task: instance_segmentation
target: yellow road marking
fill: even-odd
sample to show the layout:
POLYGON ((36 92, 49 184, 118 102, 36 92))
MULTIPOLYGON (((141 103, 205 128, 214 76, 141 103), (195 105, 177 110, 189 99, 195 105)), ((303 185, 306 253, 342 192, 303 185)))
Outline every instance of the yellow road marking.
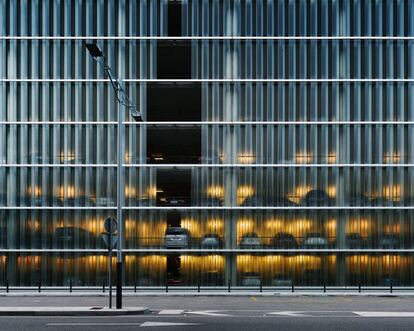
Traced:
POLYGON ((255 302, 258 300, 254 297, 251 297, 251 300, 255 302))

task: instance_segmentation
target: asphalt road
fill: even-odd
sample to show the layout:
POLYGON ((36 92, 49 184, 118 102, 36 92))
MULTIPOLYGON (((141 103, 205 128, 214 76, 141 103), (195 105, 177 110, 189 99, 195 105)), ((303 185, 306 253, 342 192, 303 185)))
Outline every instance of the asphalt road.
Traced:
MULTIPOLYGON (((134 330, 138 329, 159 330, 263 330, 375 330, 414 330, 414 300, 409 298, 353 297, 298 297, 294 298, 260 297, 142 297, 140 298, 124 298, 125 306, 147 306, 152 310, 149 314, 133 316, 103 317, 29 317, 0 317, 0 330, 103 330, 134 330)), ((56 297, 27 297, 21 298, 3 297, 0 302, 0 306, 94 306, 105 305, 105 298, 89 297, 78 298, 56 297)))

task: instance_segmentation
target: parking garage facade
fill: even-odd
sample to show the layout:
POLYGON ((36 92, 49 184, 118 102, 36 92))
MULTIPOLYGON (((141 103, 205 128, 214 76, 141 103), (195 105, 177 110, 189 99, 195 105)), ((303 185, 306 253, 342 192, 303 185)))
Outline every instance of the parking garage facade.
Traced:
POLYGON ((123 202, 124 228, 124 284, 143 286, 188 285, 216 286, 367 285, 414 285, 414 119, 414 1, 330 1, 149 0, 137 1, 0 1, 0 283, 18 286, 67 286, 100 286, 106 282, 108 263, 102 237, 104 218, 116 216, 117 106, 109 83, 85 49, 85 42, 97 41, 115 75, 123 79, 128 94, 143 115, 144 123, 137 123, 125 113, 125 149, 122 153, 125 182, 123 202))

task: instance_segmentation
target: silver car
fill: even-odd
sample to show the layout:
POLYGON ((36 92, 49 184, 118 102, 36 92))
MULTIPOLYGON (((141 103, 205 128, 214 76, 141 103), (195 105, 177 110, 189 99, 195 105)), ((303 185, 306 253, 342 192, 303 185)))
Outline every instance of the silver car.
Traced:
POLYGON ((240 242, 240 248, 251 249, 255 249, 260 248, 261 244, 261 240, 256 233, 252 232, 251 232, 243 235, 240 242))
POLYGON ((304 240, 303 243, 303 247, 306 248, 325 248, 328 246, 328 242, 326 238, 324 237, 319 233, 310 233, 306 235, 304 240))
POLYGON ((221 244, 221 242, 220 237, 216 234, 207 234, 202 238, 201 243, 201 247, 204 248, 216 248, 216 249, 220 248, 221 244))
POLYGON ((179 227, 168 227, 165 234, 165 247, 168 248, 182 248, 184 249, 189 247, 189 234, 187 229, 179 227))
POLYGON ((261 282, 260 275, 256 272, 247 272, 243 274, 242 275, 241 282, 242 286, 260 286, 261 282))

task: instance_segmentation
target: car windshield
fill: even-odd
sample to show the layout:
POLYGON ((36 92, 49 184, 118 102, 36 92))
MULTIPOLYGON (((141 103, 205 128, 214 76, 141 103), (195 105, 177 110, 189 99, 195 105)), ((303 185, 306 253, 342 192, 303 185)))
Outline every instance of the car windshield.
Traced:
POLYGON ((186 234, 186 230, 182 228, 172 227, 168 228, 167 227, 166 234, 169 235, 175 235, 186 234))
POLYGON ((205 237, 208 238, 218 238, 218 235, 214 234, 206 234, 205 237))
POLYGON ((245 237, 253 237, 257 238, 259 236, 255 233, 248 233, 243 236, 245 237))
POLYGON ((310 233, 305 236, 309 237, 321 237, 323 236, 319 233, 310 233))

